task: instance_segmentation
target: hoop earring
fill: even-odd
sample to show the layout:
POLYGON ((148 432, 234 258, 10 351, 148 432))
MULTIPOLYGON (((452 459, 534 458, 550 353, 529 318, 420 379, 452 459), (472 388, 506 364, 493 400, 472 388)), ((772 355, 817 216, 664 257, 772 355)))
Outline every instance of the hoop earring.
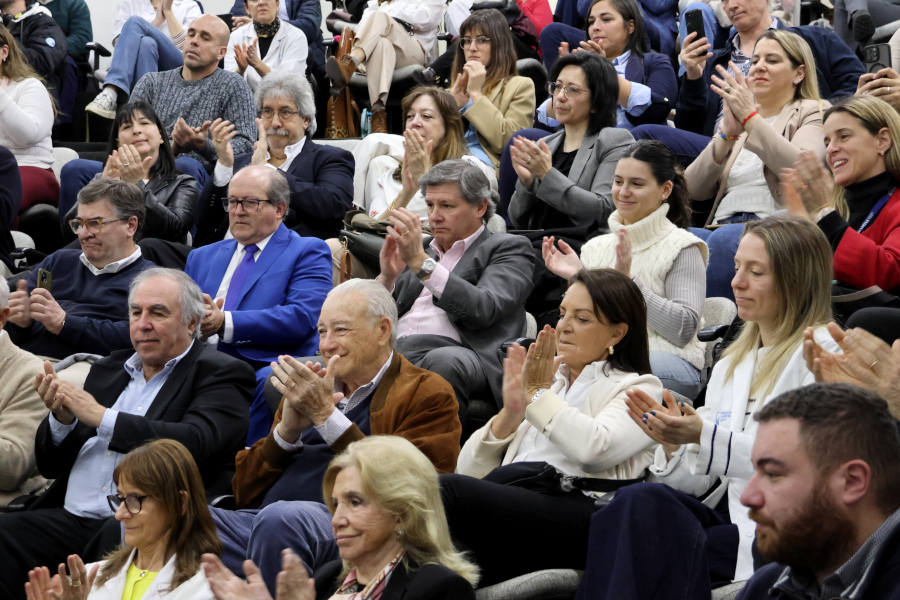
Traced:
POLYGON ((612 345, 608 347, 609 354, 610 356, 614 354, 614 345, 613 347, 612 345))

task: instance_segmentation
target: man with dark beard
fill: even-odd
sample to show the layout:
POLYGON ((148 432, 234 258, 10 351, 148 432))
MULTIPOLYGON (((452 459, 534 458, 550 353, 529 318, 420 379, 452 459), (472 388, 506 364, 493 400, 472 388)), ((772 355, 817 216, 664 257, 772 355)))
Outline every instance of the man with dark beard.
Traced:
POLYGON ((847 384, 816 384, 788 392, 764 407, 756 416, 760 424, 752 452, 754 473, 740 499, 757 525, 757 549, 772 563, 756 572, 739 595, 739 600, 776 599, 900 599, 900 445, 897 424, 884 401, 869 391, 847 384))

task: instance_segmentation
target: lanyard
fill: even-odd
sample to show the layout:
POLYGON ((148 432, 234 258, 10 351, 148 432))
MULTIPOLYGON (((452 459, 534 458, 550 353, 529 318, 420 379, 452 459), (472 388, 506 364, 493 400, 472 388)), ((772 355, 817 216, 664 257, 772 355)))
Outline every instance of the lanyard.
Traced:
POLYGON ((880 199, 872 209, 862 224, 857 231, 858 233, 862 233, 879 213, 890 199, 897 188, 892 188, 887 194, 880 199))

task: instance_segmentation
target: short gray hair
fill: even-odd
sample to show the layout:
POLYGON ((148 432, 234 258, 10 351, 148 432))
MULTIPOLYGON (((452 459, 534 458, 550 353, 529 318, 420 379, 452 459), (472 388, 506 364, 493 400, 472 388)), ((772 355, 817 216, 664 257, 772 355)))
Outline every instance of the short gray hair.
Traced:
POLYGON ((194 339, 199 339, 201 332, 200 324, 205 312, 202 289, 182 270, 159 267, 154 267, 141 272, 133 279, 130 285, 128 299, 128 307, 132 305, 133 296, 137 287, 146 280, 157 277, 164 278, 177 283, 180 288, 179 302, 182 313, 182 323, 187 326, 196 319, 197 325, 193 334, 194 339))
POLYGON ((499 195, 491 189, 490 182, 480 167, 464 159, 451 159, 442 162, 430 168, 428 172, 420 178, 419 183, 421 193, 424 198, 427 187, 451 184, 457 184, 460 195, 468 204, 477 207, 487 198, 488 204, 482 220, 487 223, 494 214, 499 195))
POLYGON ((4 278, 0 284, 0 311, 1 311, 8 306, 10 290, 7 282, 4 278))
POLYGON ((382 284, 375 280, 367 279, 351 279, 335 287, 326 297, 326 301, 331 298, 354 293, 360 294, 366 298, 370 324, 374 326, 382 318, 386 317, 390 320, 392 328, 390 342, 391 349, 395 349, 397 338, 397 331, 398 313, 396 303, 391 295, 382 284))
POLYGON ((146 214, 145 200, 143 192, 136 185, 123 181, 115 179, 98 178, 91 181, 81 189, 77 196, 78 204, 88 205, 101 200, 106 200, 110 205, 117 218, 126 221, 132 216, 137 217, 138 224, 136 233, 140 232, 145 222, 146 214))
POLYGON ((311 139, 317 128, 316 121, 316 109, 315 98, 311 87, 304 75, 289 71, 275 71, 262 78, 255 91, 254 98, 257 110, 261 114, 265 100, 276 98, 293 101, 301 117, 310 119, 305 134, 311 139))

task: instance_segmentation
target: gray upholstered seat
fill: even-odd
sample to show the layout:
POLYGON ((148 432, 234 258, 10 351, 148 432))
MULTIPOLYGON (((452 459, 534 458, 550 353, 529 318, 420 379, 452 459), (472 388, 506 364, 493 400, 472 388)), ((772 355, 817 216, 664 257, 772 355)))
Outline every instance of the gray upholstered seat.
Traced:
POLYGON ((476 590, 476 600, 570 600, 574 597, 583 572, 569 569, 552 569, 539 571, 517 577, 507 581, 476 590))

